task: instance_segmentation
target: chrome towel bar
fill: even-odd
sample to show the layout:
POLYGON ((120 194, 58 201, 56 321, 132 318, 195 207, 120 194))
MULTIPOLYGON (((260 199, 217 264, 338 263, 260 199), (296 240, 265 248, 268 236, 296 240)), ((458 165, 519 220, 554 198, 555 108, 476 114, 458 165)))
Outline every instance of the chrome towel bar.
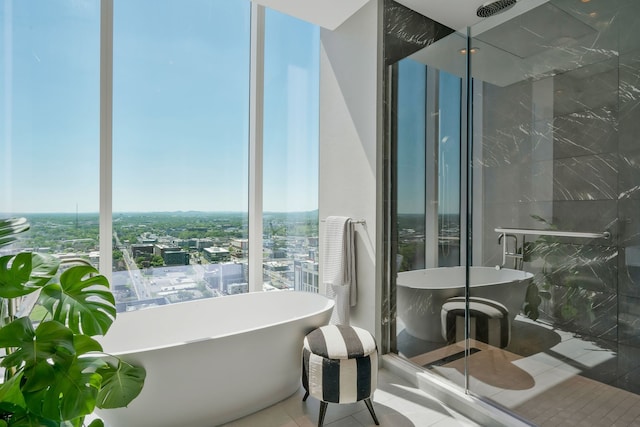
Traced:
MULTIPOLYGON (((351 222, 357 224, 365 224, 366 222, 367 221, 363 219, 357 220, 353 220, 352 218, 351 222)), ((321 222, 326 222, 326 219, 321 219, 321 222)))
POLYGON ((599 238, 610 239, 610 232, 606 231, 601 233, 577 232, 566 231, 550 230, 524 229, 510 228, 495 228, 494 231, 498 233, 507 234, 537 235, 548 236, 568 237, 583 238, 599 238))

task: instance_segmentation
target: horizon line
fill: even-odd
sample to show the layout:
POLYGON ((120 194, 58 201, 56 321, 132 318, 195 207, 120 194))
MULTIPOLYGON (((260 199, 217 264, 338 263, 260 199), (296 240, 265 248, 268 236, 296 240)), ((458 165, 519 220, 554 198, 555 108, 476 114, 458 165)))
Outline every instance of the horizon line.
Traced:
MULTIPOLYGON (((239 211, 223 210, 219 211, 183 210, 176 211, 113 211, 111 216, 118 214, 166 214, 193 213, 216 214, 243 214, 248 215, 248 211, 239 211)), ((81 212, 69 211, 66 212, 60 211, 54 212, 22 212, 0 213, 0 217, 7 218, 24 215, 45 215, 64 214, 75 215, 88 214, 99 215, 99 211, 79 211, 81 212)), ((318 209, 313 209, 311 210, 289 211, 263 211, 263 214, 296 213, 318 213, 318 209)))

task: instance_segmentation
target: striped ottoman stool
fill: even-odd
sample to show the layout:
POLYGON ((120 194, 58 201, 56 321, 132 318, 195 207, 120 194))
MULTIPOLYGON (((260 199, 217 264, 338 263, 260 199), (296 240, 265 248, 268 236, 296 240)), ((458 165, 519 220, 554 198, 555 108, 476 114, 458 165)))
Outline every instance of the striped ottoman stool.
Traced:
MULTIPOLYGON (((470 327, 469 338, 486 343, 495 347, 504 348, 508 346, 510 339, 510 325, 508 311, 504 305, 496 301, 477 297, 469 297, 469 304, 470 327)), ((442 306, 441 313, 442 337, 450 344, 464 340, 465 326, 465 297, 454 297, 447 300, 442 306)))
POLYGON ((372 403, 371 398, 377 386, 377 372, 378 366, 376 341, 368 331, 357 327, 342 325, 327 325, 310 332, 304 339, 303 345, 302 384, 306 391, 303 401, 310 395, 320 400, 320 410, 318 422, 318 427, 322 427, 328 403, 353 403, 363 399, 376 425, 379 425, 372 403))

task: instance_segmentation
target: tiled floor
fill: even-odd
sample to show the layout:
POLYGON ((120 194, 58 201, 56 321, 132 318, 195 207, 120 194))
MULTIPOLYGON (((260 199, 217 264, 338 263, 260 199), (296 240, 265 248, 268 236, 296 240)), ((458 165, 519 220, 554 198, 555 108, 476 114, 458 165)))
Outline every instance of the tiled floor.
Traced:
MULTIPOLYGON (((374 395, 374 408, 381 426, 394 427, 470 427, 478 425, 449 409, 423 392, 382 368, 379 372, 378 387, 374 395)), ((305 391, 301 388, 298 392, 289 398, 271 407, 224 425, 229 427, 316 427, 320 402, 310 396, 305 403, 301 401, 305 391)), ((364 403, 360 402, 353 404, 329 404, 325 418, 324 427, 358 427, 375 425, 364 403)))
MULTIPOLYGON (((546 346, 532 345, 531 337, 541 337, 537 332, 519 344, 515 342, 505 350, 489 346, 480 342, 471 341, 471 347, 478 350, 469 357, 468 363, 470 391, 488 398, 542 427, 573 425, 588 426, 640 426, 640 396, 584 376, 586 372, 603 370, 616 357, 615 353, 600 346, 596 343, 583 339, 571 333, 553 330, 554 339, 546 341, 546 346), (517 355, 512 347, 517 347, 517 355)), ((459 385, 464 383, 464 358, 454 359, 450 356, 459 354, 464 348, 454 344, 411 357, 412 361, 419 365, 432 365, 431 372, 436 373, 459 385), (451 360, 447 363, 433 363, 442 360, 451 360)))

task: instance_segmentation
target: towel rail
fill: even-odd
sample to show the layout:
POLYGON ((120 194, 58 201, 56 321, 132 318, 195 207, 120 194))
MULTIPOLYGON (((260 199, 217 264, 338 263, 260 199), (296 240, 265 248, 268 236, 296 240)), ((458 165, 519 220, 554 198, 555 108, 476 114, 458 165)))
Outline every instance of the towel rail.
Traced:
MULTIPOLYGON (((357 224, 366 224, 366 220, 363 219, 355 220, 352 219, 351 222, 357 224)), ((321 222, 326 222, 326 219, 321 219, 321 222)))
POLYGON ((505 234, 539 235, 546 236, 571 237, 580 238, 599 238, 610 239, 610 232, 606 231, 601 233, 577 232, 566 231, 550 230, 527 229, 507 228, 495 228, 494 231, 498 233, 505 234))

